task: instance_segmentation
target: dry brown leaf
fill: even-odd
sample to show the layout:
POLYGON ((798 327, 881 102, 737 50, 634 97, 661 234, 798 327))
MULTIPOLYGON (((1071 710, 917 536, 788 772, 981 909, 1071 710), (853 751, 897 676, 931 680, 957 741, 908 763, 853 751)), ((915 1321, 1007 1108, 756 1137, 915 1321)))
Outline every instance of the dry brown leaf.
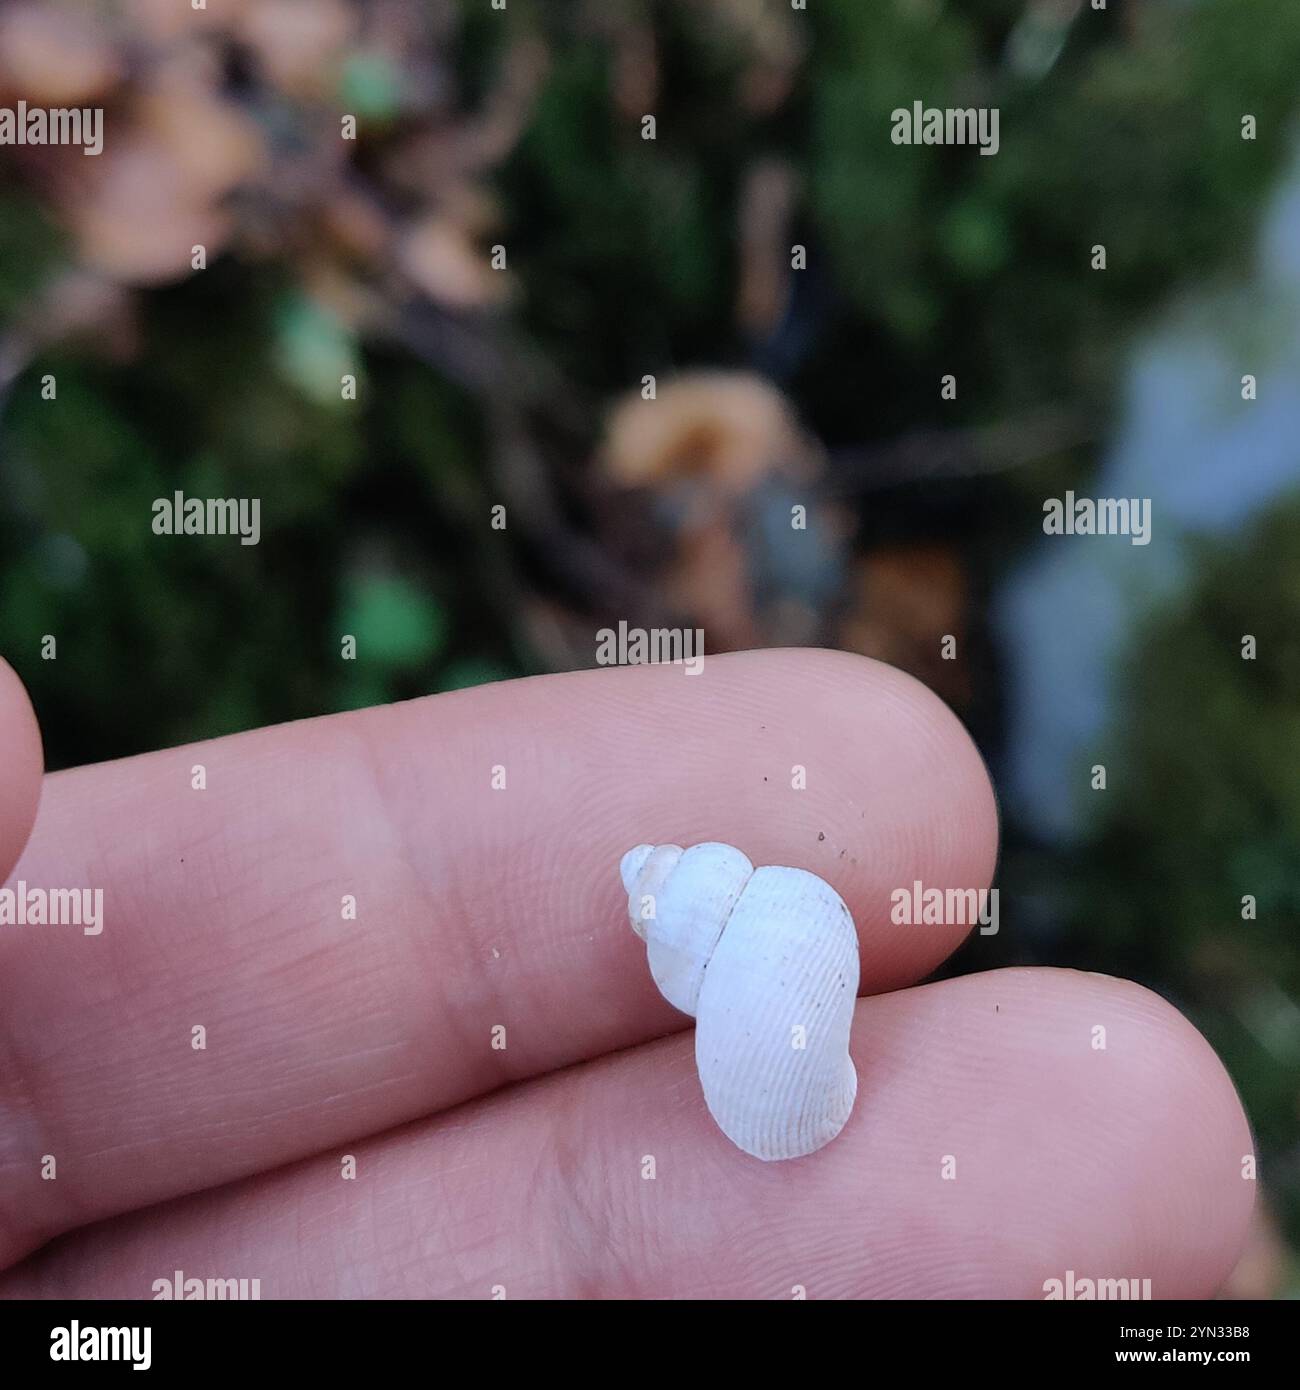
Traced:
POLYGON ((690 528, 679 536, 664 587, 670 610, 687 614, 692 625, 703 629, 706 652, 746 649, 760 644, 760 631, 754 611, 747 552, 727 517, 719 515, 706 524, 690 528))
POLYGON ((392 226, 383 211, 374 199, 357 190, 342 188, 321 206, 322 227, 327 237, 347 256, 369 262, 376 262, 386 255, 392 238, 392 226))
POLYGON ((458 309, 475 309, 498 305, 506 299, 510 288, 506 272, 492 269, 488 257, 472 244, 461 227, 445 217, 434 215, 423 220, 404 234, 398 249, 398 263, 403 272, 426 294, 439 303, 458 309))
POLYGON ((238 35, 252 50, 268 80, 285 92, 299 98, 316 99, 336 92, 341 65, 357 32, 357 11, 343 0, 260 0, 244 11, 235 28, 238 35))
POLYGON ((167 168, 176 171, 178 196, 193 201, 216 199, 266 168, 267 158, 259 127, 243 111, 222 99, 206 85, 207 74, 196 71, 196 64, 179 63, 158 69, 148 87, 139 94, 132 110, 143 137, 155 141, 168 152, 167 168))
POLYGON ((954 550, 941 545, 901 545, 878 548, 859 561, 851 588, 852 608, 840 625, 837 646, 898 666, 919 678, 953 704, 962 705, 970 699, 969 666, 963 659, 967 592, 965 569, 954 550), (958 660, 943 660, 940 643, 946 634, 956 637, 958 660))
POLYGON ((83 161, 89 168, 65 186, 64 196, 67 221, 77 240, 82 263, 125 283, 141 285, 164 283, 190 274, 193 245, 205 246, 209 260, 230 234, 230 219, 210 205, 186 196, 187 180, 169 148, 158 139, 136 135, 107 148, 99 159, 83 161))
POLYGON ((451 182, 439 191, 438 208, 441 215, 458 226, 471 239, 486 236, 501 225, 502 217, 500 202, 494 194, 482 186, 463 179, 458 179, 451 182))
POLYGON ((122 66, 109 36, 91 16, 35 3, 13 3, 0 10, 0 93, 7 99, 25 99, 30 105, 47 106, 84 105, 105 94, 121 78, 122 66))
POLYGON ((733 496, 746 492, 775 471, 806 471, 810 454, 786 400, 776 388, 756 375, 738 372, 699 372, 681 376, 661 386, 655 400, 645 400, 635 391, 618 403, 611 414, 599 457, 606 476, 621 487, 655 487, 686 479, 702 479, 715 489, 733 496))
POLYGON ((258 4, 262 0, 209 0, 203 9, 195 10, 189 0, 122 0, 126 27, 158 43, 171 43, 202 35, 225 32, 240 18, 245 10, 258 4))
POLYGON ((347 272, 331 257, 305 252, 300 270, 300 282, 304 295, 326 310, 333 317, 355 334, 364 333, 383 319, 385 308, 383 299, 368 285, 347 272))

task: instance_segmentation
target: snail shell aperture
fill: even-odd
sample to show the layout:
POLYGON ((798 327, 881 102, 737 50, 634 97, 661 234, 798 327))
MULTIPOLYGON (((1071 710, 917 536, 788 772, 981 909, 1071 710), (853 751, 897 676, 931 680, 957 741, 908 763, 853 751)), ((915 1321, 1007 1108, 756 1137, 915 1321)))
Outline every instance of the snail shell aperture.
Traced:
POLYGON ((719 1128, 742 1150, 762 1160, 787 1159, 813 1153, 839 1134, 854 1104, 858 1079, 848 1048, 859 975, 858 937, 848 907, 828 884, 811 872, 789 867, 754 867, 743 853, 723 843, 703 843, 692 847, 639 845, 624 855, 620 866, 632 927, 646 942, 650 971, 666 1000, 696 1018, 696 1059, 705 1101, 719 1128))

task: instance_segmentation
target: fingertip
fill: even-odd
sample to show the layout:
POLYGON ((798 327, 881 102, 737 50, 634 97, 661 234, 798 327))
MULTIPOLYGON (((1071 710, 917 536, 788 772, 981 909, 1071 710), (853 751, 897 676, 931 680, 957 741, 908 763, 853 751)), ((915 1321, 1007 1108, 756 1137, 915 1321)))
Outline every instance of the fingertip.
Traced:
MULTIPOLYGON (((1253 1144, 1248 1121, 1232 1080, 1214 1050, 1190 1020, 1159 994, 1132 981, 1092 972, 1040 967, 999 970, 953 982, 953 996, 983 997, 989 1037, 1005 1029, 1022 1061, 1008 1100, 1016 1123, 1035 1136, 1037 1167, 1022 1180, 1021 1196, 1039 1224, 1050 1218, 1055 1231, 1044 1243, 1057 1249, 1055 1276, 1131 1277, 1150 1281, 1151 1298, 1210 1298, 1225 1282, 1243 1249, 1255 1196, 1253 1144)), ((1004 1082, 1013 1072, 1010 1056, 1000 1069, 1004 1082)))
MULTIPOLYGON (((969 857, 986 864, 986 881, 991 881, 999 839, 999 813, 994 785, 983 755, 960 717, 938 694, 917 677, 901 669, 863 655, 828 649, 794 649, 762 655, 790 657, 792 677, 816 674, 839 689, 844 701, 845 730, 857 727, 866 712, 881 717, 881 733, 893 735, 887 749, 909 752, 928 797, 930 812, 949 822, 951 835, 967 844, 969 857)), ((850 746, 846 755, 860 757, 861 753, 850 746)))
POLYGON ((0 766, 3 770, 3 779, 0 783, 0 883, 8 876, 22 853, 33 827, 40 795, 44 763, 39 727, 28 695, 16 672, 0 657, 0 766))
POLYGON ((788 681, 792 706, 805 714, 827 746, 827 758, 837 757, 836 781, 848 805, 863 797, 884 798, 886 804, 865 816, 867 823, 884 822, 858 852, 874 861, 872 888, 860 894, 869 928, 863 939, 863 981, 868 990, 885 990, 915 981, 937 967, 973 929, 973 922, 912 923, 901 929, 892 921, 896 893, 910 894, 918 880, 923 888, 986 890, 995 878, 999 842, 999 813, 992 779, 979 748, 958 715, 935 692, 911 674, 863 655, 823 649, 803 649, 760 654, 775 663, 767 688, 777 690, 788 681), (813 700, 806 693, 810 686, 825 689, 825 699, 813 700))
POLYGON ((955 849, 968 866, 968 877, 971 884, 990 885, 995 875, 1000 835, 1000 816, 994 783, 982 753, 962 719, 937 693, 912 674, 871 660, 869 664, 893 685, 894 697, 902 708, 910 710, 919 734, 930 752, 933 766, 932 801, 936 815, 947 820, 955 849))
POLYGON ((1236 1086, 1216 1051, 1190 1019, 1156 992, 1132 981, 1101 975, 1090 976, 1135 1024, 1142 1060, 1128 1071, 1129 1109, 1147 1121, 1136 1133, 1135 1167, 1146 1176, 1148 1203, 1133 1212, 1162 1275, 1158 1297, 1206 1298, 1214 1295, 1230 1275, 1245 1246, 1256 1197, 1254 1138, 1236 1086))

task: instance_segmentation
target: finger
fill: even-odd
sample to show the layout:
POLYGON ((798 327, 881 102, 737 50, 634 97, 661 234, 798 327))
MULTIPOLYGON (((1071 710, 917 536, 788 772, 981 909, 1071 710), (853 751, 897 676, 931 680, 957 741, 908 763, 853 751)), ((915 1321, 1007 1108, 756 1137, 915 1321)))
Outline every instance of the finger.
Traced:
POLYGON ((40 794, 43 765, 43 753, 39 730, 31 705, 21 681, 9 665, 0 658, 0 885, 4 882, 26 845, 34 823, 40 794))
POLYGON ((866 987, 889 988, 932 967, 967 930, 959 925, 903 927, 890 922, 889 891, 916 878, 941 887, 986 885, 995 853, 995 811, 982 763, 956 719, 916 682, 877 664, 826 652, 775 652, 709 659, 699 677, 675 667, 636 668, 531 680, 252 734, 50 778, 40 825, 21 867, 27 879, 104 886, 103 934, 33 926, 0 937, 3 1197, 13 1259, 20 1248, 74 1224, 256 1171, 448 1106, 504 1082, 614 1050, 689 1023, 658 996, 627 918, 617 870, 621 854, 640 839, 733 840, 760 862, 790 863, 825 873, 845 895, 862 929, 866 987), (41 1180, 43 1154, 56 1156, 58 1181, 41 1180))
POLYGON ((809 1158, 765 1165, 733 1148, 710 1122, 699 1092, 689 1036, 677 1036, 573 1069, 357 1146, 351 1181, 337 1153, 68 1237, 0 1282, 5 1296, 154 1297, 154 1280, 182 1275, 259 1280, 261 1297, 482 1297, 691 1297, 902 1297, 1045 1298, 1053 1281, 1126 1280, 1133 1296, 1206 1298, 1229 1273, 1243 1242, 1255 1188, 1241 1168, 1252 1142, 1235 1090, 1214 1054, 1186 1020, 1154 995, 1125 981, 1061 971, 1012 969, 956 979, 859 1002, 852 1046, 861 1079, 856 1107, 840 1137, 809 1158))

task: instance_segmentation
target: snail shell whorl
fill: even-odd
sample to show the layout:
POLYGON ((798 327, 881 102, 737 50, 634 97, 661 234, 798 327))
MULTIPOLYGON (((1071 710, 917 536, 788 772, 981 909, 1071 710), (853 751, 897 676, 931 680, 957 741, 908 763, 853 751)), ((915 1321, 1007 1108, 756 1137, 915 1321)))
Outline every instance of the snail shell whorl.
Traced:
POLYGON ((858 1083, 848 1047, 859 974, 857 934, 845 903, 821 878, 802 870, 775 866, 755 869, 741 852, 721 844, 700 844, 684 851, 676 846, 639 846, 625 855, 621 866, 633 926, 646 940, 651 973, 668 1001, 697 1018, 696 1057, 706 1103, 723 1132, 743 1150, 762 1159, 784 1159, 813 1152, 838 1135, 852 1108, 858 1083))

